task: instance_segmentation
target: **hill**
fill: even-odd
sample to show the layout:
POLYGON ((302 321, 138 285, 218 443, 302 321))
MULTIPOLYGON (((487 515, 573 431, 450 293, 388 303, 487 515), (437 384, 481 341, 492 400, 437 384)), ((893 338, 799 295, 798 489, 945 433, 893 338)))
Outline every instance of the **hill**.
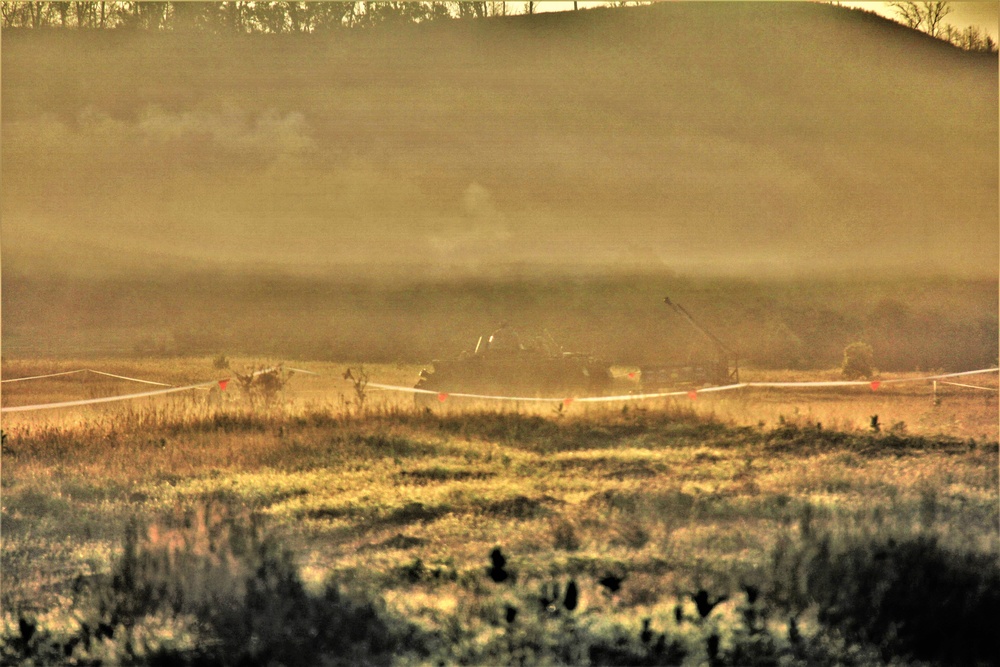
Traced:
POLYGON ((3 255, 5 273, 154 271, 169 267, 330 272, 346 265, 371 274, 391 266, 430 272, 496 272, 509 265, 601 266, 744 274, 839 270, 867 274, 894 271, 995 275, 998 261, 997 56, 966 53, 870 14, 807 3, 661 3, 654 6, 500 18, 296 36, 220 36, 112 31, 5 31, 3 37, 3 255))

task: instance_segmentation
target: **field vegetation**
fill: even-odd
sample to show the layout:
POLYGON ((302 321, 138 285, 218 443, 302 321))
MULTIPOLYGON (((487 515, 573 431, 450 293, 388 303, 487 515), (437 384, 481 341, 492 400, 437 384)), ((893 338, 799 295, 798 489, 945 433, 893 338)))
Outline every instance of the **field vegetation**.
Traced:
MULTIPOLYGON (((430 664, 912 664, 987 664, 998 649, 989 622, 1000 608, 996 400, 952 390, 936 407, 926 388, 808 397, 808 410, 785 409, 772 421, 748 419, 770 396, 611 404, 606 406, 449 405, 430 411, 370 391, 362 403, 339 365, 307 364, 319 376, 293 375, 275 402, 250 404, 235 387, 166 400, 82 408, 60 414, 8 413, 3 421, 3 660, 201 664, 430 664), (968 430, 959 438, 947 424, 919 420, 913 412, 919 402, 927 414, 952 409, 968 430), (882 430, 870 429, 871 400, 881 401, 882 430), (833 411, 861 416, 835 421, 833 411)), ((100 370, 184 384, 222 374, 212 358, 106 363, 100 370)), ((67 376, 38 382, 43 400, 79 398, 79 391, 122 393, 122 386, 67 376)), ((4 378, 68 369, 77 362, 6 362, 4 378)), ((414 367, 365 366, 372 381, 412 382, 414 367)), ((807 404, 804 396, 784 396, 784 405, 807 404)), ((235 357, 234 370, 260 363, 235 357)), ((626 382, 628 368, 615 368, 617 382, 626 382)), ((975 382, 996 387, 995 375, 975 382)))

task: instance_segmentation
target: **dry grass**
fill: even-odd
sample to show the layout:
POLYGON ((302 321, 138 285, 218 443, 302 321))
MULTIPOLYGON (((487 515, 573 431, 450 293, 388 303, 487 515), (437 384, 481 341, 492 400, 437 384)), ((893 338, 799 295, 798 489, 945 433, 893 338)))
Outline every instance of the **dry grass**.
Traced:
MULTIPOLYGON (((72 580, 105 574, 130 517, 153 523, 211 502, 262 516, 294 551, 305 580, 316 586, 332 577, 383 595, 390 608, 431 628, 452 610, 483 604, 469 583, 482 573, 489 550, 501 544, 522 584, 574 577, 581 587, 582 605, 616 623, 632 623, 638 613, 666 619, 679 599, 701 586, 726 591, 761 574, 770 550, 806 511, 819 526, 880 534, 933 534, 954 548, 997 554, 998 459, 995 436, 968 440, 997 408, 958 393, 935 409, 923 395, 842 393, 829 403, 811 402, 794 414, 790 402, 756 405, 749 396, 576 409, 555 413, 551 407, 477 411, 446 406, 437 412, 419 411, 397 397, 372 395, 361 412, 351 401, 351 386, 340 378, 344 365, 302 364, 323 375, 293 377, 285 404, 251 410, 237 396, 210 403, 203 395, 77 410, 73 414, 13 413, 4 420, 3 491, 3 609, 54 615, 69 609, 72 580), (918 436, 938 429, 918 416, 967 405, 976 409, 958 416, 974 429, 959 431, 960 438, 918 436), (887 425, 894 419, 907 420, 907 430, 869 434, 858 423, 876 410, 887 425), (598 581, 609 573, 626 576, 621 590, 611 595, 598 581), (853 414, 861 415, 852 429, 833 431, 853 414)), ((112 372, 184 383, 214 376, 208 360, 185 360, 168 373, 167 364, 119 363, 112 372)), ((372 378, 401 385, 414 376, 414 367, 373 367, 372 378)), ((80 380, 43 390, 62 399, 78 396, 80 380)), ((5 367, 5 377, 38 371, 42 366, 5 367)), ((37 400, 22 391, 17 401, 37 400)))
MULTIPOLYGON (((839 431, 868 431, 872 415, 878 415, 882 427, 919 435, 945 435, 995 441, 1000 434, 996 373, 953 379, 957 382, 992 388, 988 391, 938 384, 936 396, 930 381, 881 386, 876 392, 867 387, 792 389, 753 388, 715 394, 700 394, 694 402, 686 397, 602 404, 575 403, 564 408, 566 415, 598 417, 627 408, 640 410, 681 409, 734 425, 773 427, 783 424, 816 425, 839 431)), ((232 371, 215 369, 210 358, 186 357, 171 359, 145 360, 99 359, 47 361, 4 361, 4 379, 84 368, 179 385, 209 381, 233 376, 232 371)), ((67 425, 104 419, 118 420, 123 410, 146 412, 150 406, 178 417, 222 405, 240 405, 238 392, 208 397, 208 390, 196 390, 183 397, 148 399, 140 403, 101 405, 55 411, 11 413, 4 417, 7 431, 30 425, 67 425)), ((282 401, 291 413, 315 410, 345 412, 355 406, 356 396, 352 383, 341 376, 347 367, 358 368, 361 363, 293 362, 286 365, 319 374, 293 374, 282 401)), ((79 374, 44 380, 3 385, 3 406, 74 400, 157 389, 151 386, 88 374, 79 374)), ((524 414, 559 415, 559 405, 450 399, 434 408, 447 415, 473 410, 515 410, 524 414)), ((770 371, 744 368, 740 379, 747 382, 840 380, 839 371, 770 371)), ((366 364, 372 382, 411 387, 422 365, 401 364, 366 364)), ((410 394, 368 389, 366 407, 377 410, 409 410, 414 403, 410 394)), ((628 377, 637 367, 613 367, 615 395, 638 392, 638 382, 628 377)), ((244 370, 270 365, 270 360, 236 358, 230 361, 233 369, 244 370)), ((932 373, 883 374, 880 379, 924 377, 932 373)))
MULTIPOLYGON (((649 574, 665 592, 704 573, 718 576, 758 565, 775 534, 805 503, 827 508, 837 516, 866 518, 874 506, 893 522, 912 523, 920 500, 933 491, 947 520, 935 522, 938 532, 967 534, 982 547, 995 548, 996 447, 981 438, 990 409, 979 399, 955 396, 952 410, 972 403, 979 411, 959 415, 981 439, 975 450, 951 440, 939 447, 932 438, 901 450, 860 432, 868 413, 879 411, 887 425, 898 417, 912 434, 935 429, 919 417, 936 409, 887 410, 894 400, 914 406, 928 397, 908 395, 845 395, 787 416, 783 427, 807 436, 817 427, 854 426, 856 434, 815 446, 775 442, 767 414, 785 415, 790 401, 756 407, 748 396, 607 409, 472 412, 446 407, 438 414, 418 412, 403 403, 373 397, 364 416, 350 405, 349 388, 336 374, 343 366, 307 364, 322 376, 294 376, 286 405, 253 413, 235 398, 232 404, 206 404, 200 396, 80 410, 73 415, 11 414, 4 422, 4 559, 19 583, 4 586, 8 603, 48 606, 70 572, 101 570, 127 516, 150 517, 211 498, 259 511, 286 527, 315 577, 335 572, 374 578, 390 589, 399 585, 393 570, 418 557, 424 564, 445 563, 459 572, 477 569, 490 545, 502 542, 517 558, 518 569, 537 576, 552 569, 596 577, 613 565, 649 574), (703 421, 704 412, 732 425, 703 421)), ((113 372, 185 382, 213 376, 207 360, 186 360, 169 371, 166 364, 117 364, 113 372)), ((403 384, 414 368, 378 366, 372 377, 403 384)), ((81 389, 76 379, 50 394, 65 399, 81 389)), ((658 593, 644 599, 635 589, 625 598, 652 604, 658 593)), ((26 367, 7 368, 7 377, 40 370, 26 367)))

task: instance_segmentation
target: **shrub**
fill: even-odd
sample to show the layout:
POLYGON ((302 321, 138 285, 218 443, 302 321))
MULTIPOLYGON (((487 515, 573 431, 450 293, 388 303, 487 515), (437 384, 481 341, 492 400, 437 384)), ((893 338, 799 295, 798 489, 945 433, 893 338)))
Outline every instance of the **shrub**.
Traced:
POLYGON ((951 664, 987 664, 1000 653, 1000 644, 994 626, 1000 615, 1000 569, 995 556, 951 550, 941 546, 936 538, 922 535, 904 538, 852 538, 839 543, 829 534, 812 534, 804 530, 803 542, 794 548, 787 541, 775 550, 772 586, 775 597, 796 612, 816 604, 819 622, 842 635, 850 643, 875 646, 886 661, 895 658, 951 664))
POLYGON ((193 516, 184 516, 174 525, 154 526, 145 536, 134 526, 127 531, 123 552, 114 564, 111 574, 89 588, 91 609, 78 615, 79 627, 69 636, 58 637, 22 617, 17 637, 3 637, 0 662, 10 664, 41 656, 57 656, 75 664, 100 664, 102 655, 114 664, 241 665, 257 664, 312 665, 388 664, 394 655, 405 653, 413 633, 410 624, 392 619, 378 601, 346 593, 332 583, 315 593, 306 590, 290 553, 253 521, 220 513, 210 507, 193 516), (164 642, 158 630, 167 625, 173 638, 164 642))
POLYGON ((275 403, 291 377, 292 373, 284 370, 282 364, 274 366, 253 370, 244 374, 234 372, 238 383, 248 402, 251 406, 262 405, 267 406, 275 403))
POLYGON ((872 348, 869 344, 862 342, 855 342, 845 347, 841 371, 844 377, 853 380, 861 378, 870 379, 875 375, 876 371, 873 365, 873 352, 872 348))

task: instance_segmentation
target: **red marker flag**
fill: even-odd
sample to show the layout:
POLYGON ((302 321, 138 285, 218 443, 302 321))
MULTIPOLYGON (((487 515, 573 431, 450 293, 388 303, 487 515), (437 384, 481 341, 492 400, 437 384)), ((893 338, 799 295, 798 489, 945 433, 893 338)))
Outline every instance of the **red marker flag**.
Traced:
POLYGON ((219 380, 218 383, 219 387, 221 391, 225 391, 226 390, 229 379, 219 380))
POLYGON ((572 397, 564 399, 563 403, 565 406, 569 406, 574 400, 572 397))
POLYGON ((636 373, 634 372, 629 372, 627 376, 630 379, 634 379, 636 375, 636 373))
POLYGON ((448 393, 447 393, 441 392, 443 393, 439 393, 437 397, 440 402, 445 402, 448 397, 448 393))
POLYGON ((696 390, 692 390, 688 392, 688 397, 693 400, 697 398, 697 392, 696 390))
POLYGON ((875 381, 871 382, 871 387, 872 391, 874 391, 878 390, 881 384, 879 381, 875 381))

